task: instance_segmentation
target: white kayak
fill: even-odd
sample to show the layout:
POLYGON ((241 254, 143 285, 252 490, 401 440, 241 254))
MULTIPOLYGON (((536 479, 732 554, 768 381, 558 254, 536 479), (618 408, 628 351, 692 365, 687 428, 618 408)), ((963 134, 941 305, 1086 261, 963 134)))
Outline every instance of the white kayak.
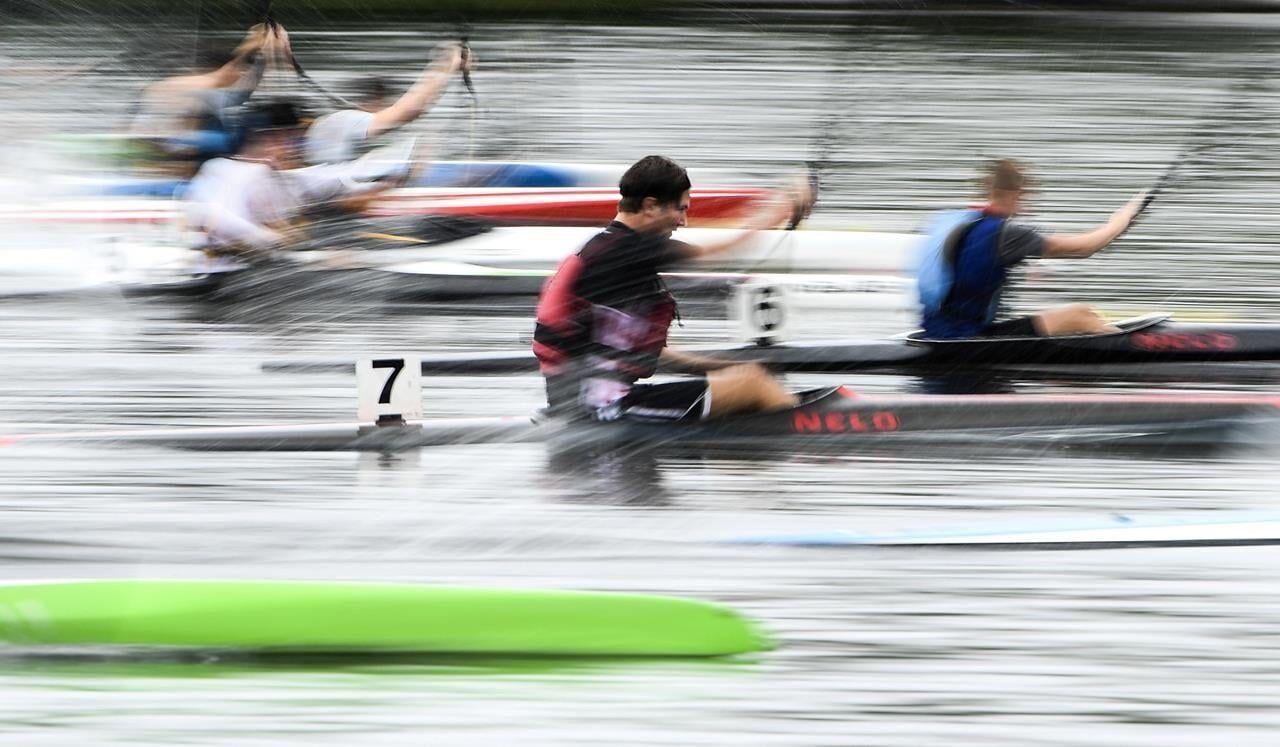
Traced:
MULTIPOLYGON (((903 273, 908 269, 917 237, 913 234, 856 231, 771 230, 759 232, 741 249, 736 252, 690 263, 687 268, 703 271, 814 273, 903 273)), ((578 249, 600 231, 597 227, 520 227, 503 228, 425 249, 427 259, 518 269, 553 269, 564 257, 578 249)), ((673 238, 695 244, 714 243, 738 234, 736 229, 686 228, 675 233, 673 238)))
POLYGON ((881 532, 837 531, 826 530, 809 533, 778 533, 732 538, 729 543, 799 547, 923 547, 1029 549, 1078 549, 1151 546, 1218 546, 1280 544, 1280 512, 1219 511, 1149 516, 1114 514, 1098 518, 1072 519, 1016 524, 995 524, 881 532))
MULTIPOLYGON (((379 276, 378 286, 402 296, 416 290, 425 296, 534 295, 561 259, 598 232, 593 228, 512 227, 440 243, 425 243, 411 237, 365 234, 378 249, 297 250, 282 257, 289 270, 330 273, 356 271, 379 276)), ((902 277, 914 239, 912 235, 837 231, 776 231, 760 231, 748 247, 734 256, 690 263, 667 277, 674 290, 722 290, 741 282, 771 282, 794 287, 796 305, 908 308, 915 296, 911 280, 902 277)), ((210 284, 251 269, 233 257, 211 260, 200 252, 176 245, 117 242, 106 250, 113 285, 140 293, 190 287, 192 282, 210 284)), ((675 236, 695 244, 715 241, 734 232, 722 229, 684 229, 675 236)))
MULTIPOLYGON (((696 261, 688 268, 703 271, 813 273, 904 273, 908 268, 917 237, 913 234, 861 231, 813 230, 769 230, 758 232, 746 246, 732 254, 696 261)), ((379 244, 378 251, 305 251, 293 253, 301 261, 352 262, 361 266, 384 265, 425 260, 445 261, 517 269, 552 269, 568 254, 575 251, 601 230, 597 227, 558 227, 526 226, 497 228, 464 238, 439 243, 422 241, 410 236, 373 233, 356 234, 379 244)), ((737 228, 685 228, 675 233, 674 238, 695 244, 713 243, 737 234, 737 228)), ((148 253, 170 251, 179 255, 188 250, 176 246, 171 249, 157 247, 148 253)), ((134 218, 145 223, 148 212, 140 209, 134 218)), ((61 214, 51 214, 48 219, 61 222, 66 217, 61 214)), ((124 243, 120 246, 138 247, 136 243, 124 243)))

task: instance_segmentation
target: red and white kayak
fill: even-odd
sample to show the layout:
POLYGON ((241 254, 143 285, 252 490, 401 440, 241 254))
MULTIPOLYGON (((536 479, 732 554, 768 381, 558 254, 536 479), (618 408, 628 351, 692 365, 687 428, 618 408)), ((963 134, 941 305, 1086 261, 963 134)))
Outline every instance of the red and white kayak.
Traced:
MULTIPOLYGON (((396 190, 374 203, 367 212, 372 216, 455 215, 482 218, 509 225, 599 226, 607 222, 617 213, 618 190, 612 187, 592 188, 516 189, 490 188, 458 190, 422 188, 396 190)), ((704 226, 717 223, 732 223, 748 216, 756 205, 775 194, 767 188, 695 188, 692 193, 689 220, 691 224, 704 226)))
MULTIPOLYGON (((402 217, 420 215, 449 215, 481 218, 508 225, 595 226, 606 224, 616 213, 619 194, 615 187, 586 188, 414 188, 394 190, 370 206, 368 215, 380 217, 402 217)), ((0 205, 0 221, 17 223, 168 224, 182 215, 182 204, 177 200, 104 197, 49 202, 31 205, 21 204, 0 205)), ((774 194, 768 189, 731 187, 694 189, 689 221, 695 225, 733 224, 748 215, 758 203, 774 194)))
POLYGON ((169 224, 181 215, 181 203, 167 199, 110 198, 95 198, 91 199, 61 200, 32 204, 0 204, 0 223, 81 224, 106 224, 110 225, 131 224, 169 224))

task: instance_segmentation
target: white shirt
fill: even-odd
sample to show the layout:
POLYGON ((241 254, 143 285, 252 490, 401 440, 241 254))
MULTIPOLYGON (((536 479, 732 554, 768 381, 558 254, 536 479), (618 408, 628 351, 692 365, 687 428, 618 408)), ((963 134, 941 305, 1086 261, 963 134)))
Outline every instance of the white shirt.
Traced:
POLYGON ((306 134, 305 155, 307 162, 313 164, 339 163, 354 160, 367 146, 369 129, 374 117, 373 113, 357 110, 342 110, 320 117, 308 129, 306 134))
POLYGON ((209 245, 244 243, 254 247, 268 247, 283 238, 269 226, 291 219, 311 205, 376 188, 376 183, 356 183, 347 178, 347 169, 331 166, 319 166, 281 171, 275 170, 265 163, 236 159, 220 158, 207 161, 192 180, 185 196, 187 218, 193 228, 203 231, 209 245))

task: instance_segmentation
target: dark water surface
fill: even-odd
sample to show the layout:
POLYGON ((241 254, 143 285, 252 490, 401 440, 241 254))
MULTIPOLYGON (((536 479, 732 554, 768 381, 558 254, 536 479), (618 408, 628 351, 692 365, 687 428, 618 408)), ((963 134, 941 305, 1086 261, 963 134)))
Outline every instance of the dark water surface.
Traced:
MULTIPOLYGON (((775 652, 724 662, 385 661, 343 662, 186 661, 0 654, 0 736, 6 744, 432 744, 1089 745, 1265 743, 1276 730, 1280 550, 1270 547, 1053 552, 765 549, 717 544, 724 537, 782 531, 874 531, 1092 516, 1268 509, 1276 502, 1273 443, 1206 453, 948 449, 836 454, 699 454, 628 460, 567 472, 538 445, 445 447, 408 455, 202 453, 54 445, 0 449, 0 579, 115 577, 331 578, 641 591, 704 597, 733 605, 761 622, 780 644, 775 652)), ((965 199, 980 158, 1008 154, 1032 161, 1043 184, 1034 220, 1079 229, 1103 218, 1197 136, 1220 138, 1126 239, 1094 260, 1038 267, 1017 304, 1092 298, 1109 307, 1278 321, 1276 97, 1263 74, 1280 46, 1280 21, 1261 16, 1021 16, 858 17, 827 27, 696 26, 633 29, 533 26, 476 28, 483 110, 473 123, 465 95, 453 90, 428 122, 444 155, 618 162, 661 151, 693 164, 771 174, 820 155, 832 161, 817 224, 910 230, 932 209, 965 199)), ((519 347, 529 340, 528 310, 490 306, 385 307, 352 299, 236 307, 135 302, 109 296, 90 301, 0 301, 0 433, 87 427, 341 420, 355 410, 350 376, 260 373, 263 359, 519 347)), ((87 132, 117 124, 149 71, 119 66, 41 86, 5 82, 4 198, 25 199, 53 187, 25 170, 54 156, 33 143, 54 130, 87 132)), ((406 75, 426 53, 423 28, 295 32, 317 78, 338 85, 358 67, 406 75)), ((531 377, 426 379, 426 412, 431 416, 518 414, 537 405, 542 385, 531 377)), ((4 54, 35 67, 111 51, 128 32, 35 27, 5 43, 4 54)), ((60 227, 9 226, 11 248, 48 247, 51 272, 99 239, 60 227)), ((898 331, 902 321, 841 311, 810 318, 804 336, 873 335, 898 331)), ((675 338, 685 343, 725 339, 726 321, 694 306, 675 338)), ((868 391, 896 391, 915 383, 895 376, 845 380, 868 391)), ((1066 389, 1062 382, 1026 382, 1023 390, 1066 389)))

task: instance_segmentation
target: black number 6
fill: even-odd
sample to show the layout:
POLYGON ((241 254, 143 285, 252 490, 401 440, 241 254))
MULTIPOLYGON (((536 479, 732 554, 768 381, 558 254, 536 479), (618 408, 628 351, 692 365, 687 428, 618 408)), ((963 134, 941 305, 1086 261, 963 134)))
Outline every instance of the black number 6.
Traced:
POLYGON ((751 310, 756 327, 764 332, 773 331, 782 325, 784 313, 783 309, 777 305, 775 300, 776 290, 771 286, 765 286, 754 289, 754 305, 751 310))
POLYGON ((372 361, 372 369, 390 368, 392 370, 385 382, 378 400, 378 404, 386 404, 390 403, 391 390, 396 379, 405 366, 405 359, 376 359, 372 361))

